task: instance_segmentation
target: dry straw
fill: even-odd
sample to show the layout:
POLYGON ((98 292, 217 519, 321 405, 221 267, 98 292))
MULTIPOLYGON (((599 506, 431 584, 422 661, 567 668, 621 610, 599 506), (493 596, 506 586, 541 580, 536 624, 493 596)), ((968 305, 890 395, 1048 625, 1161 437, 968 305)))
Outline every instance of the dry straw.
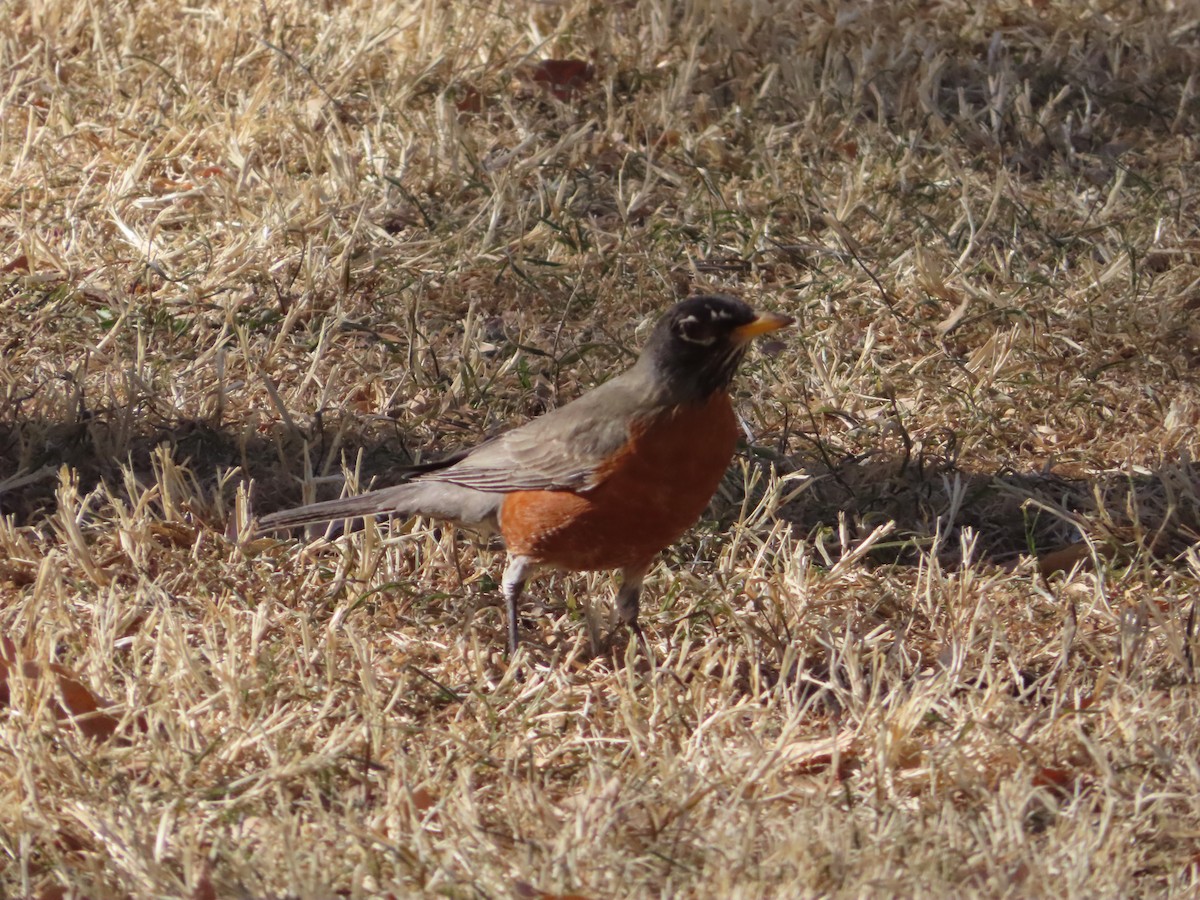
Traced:
POLYGON ((1190 896, 1196 891, 1200 819, 1194 605, 1200 593, 1198 451, 1200 27, 1191 3, 728 3, 160 2, 25 0, 0 5, 0 454, 0 860, 0 895, 36 897, 404 897, 1190 896), (249 540, 251 514, 385 480, 398 463, 454 449, 572 398, 627 364, 658 310, 689 289, 727 289, 800 317, 799 332, 750 360, 737 389, 748 444, 705 519, 651 576, 642 616, 656 659, 606 651, 608 576, 547 578, 529 595, 524 679, 504 658, 497 555, 429 522, 401 523, 307 541, 249 540))

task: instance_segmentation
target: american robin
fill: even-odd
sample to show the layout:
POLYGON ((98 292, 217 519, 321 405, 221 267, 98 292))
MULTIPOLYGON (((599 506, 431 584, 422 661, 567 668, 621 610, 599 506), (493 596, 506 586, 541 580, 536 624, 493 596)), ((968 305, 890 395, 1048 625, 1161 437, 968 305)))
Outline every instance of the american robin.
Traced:
POLYGON ((732 458, 739 430, 727 390, 751 338, 792 324, 792 317, 755 310, 737 298, 709 294, 681 301, 663 315, 633 367, 570 403, 448 459, 416 467, 417 474, 406 483, 355 496, 268 514, 261 520, 260 531, 373 515, 446 519, 486 534, 500 532, 509 556, 502 582, 507 615, 509 651, 515 652, 518 640, 517 603, 527 579, 544 567, 574 571, 620 569, 623 577, 615 599, 619 618, 640 640, 639 599, 643 580, 656 555, 673 542, 703 514, 732 458))

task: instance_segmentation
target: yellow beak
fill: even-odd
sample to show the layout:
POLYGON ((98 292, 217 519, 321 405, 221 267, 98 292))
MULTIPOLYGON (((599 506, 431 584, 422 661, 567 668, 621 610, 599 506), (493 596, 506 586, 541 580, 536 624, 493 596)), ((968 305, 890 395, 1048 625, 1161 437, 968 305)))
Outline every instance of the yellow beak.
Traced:
POLYGON ((732 338, 737 343, 743 343, 756 337, 788 326, 794 323, 795 318, 771 312, 759 312, 753 321, 732 330, 732 338))

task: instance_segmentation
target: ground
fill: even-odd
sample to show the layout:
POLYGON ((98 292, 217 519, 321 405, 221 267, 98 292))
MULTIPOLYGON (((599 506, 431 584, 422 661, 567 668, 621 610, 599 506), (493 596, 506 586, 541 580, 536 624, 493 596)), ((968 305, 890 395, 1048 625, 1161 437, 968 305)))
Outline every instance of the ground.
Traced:
POLYGON ((942 3, 390 2, 26 0, 1 6, 0 197, 0 895, 38 897, 528 897, 1194 896, 1200 889, 1200 734, 1195 607, 1200 595, 1200 324, 1200 22, 1191 3, 942 3), (526 596, 520 665, 505 657, 499 550, 432 522, 382 524, 344 535, 254 536, 253 515, 396 480, 398 465, 452 451, 569 400, 627 366, 659 313, 676 298, 713 289, 798 317, 797 327, 752 352, 734 391, 746 440, 704 520, 651 571, 642 613, 653 660, 609 633, 610 574, 543 577, 526 596))

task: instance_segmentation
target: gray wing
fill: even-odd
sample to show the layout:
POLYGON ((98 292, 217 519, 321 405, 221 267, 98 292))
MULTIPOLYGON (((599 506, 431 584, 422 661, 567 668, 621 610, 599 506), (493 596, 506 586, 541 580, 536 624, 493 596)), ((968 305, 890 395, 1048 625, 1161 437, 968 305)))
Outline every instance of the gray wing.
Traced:
POLYGON ((652 409, 652 401, 640 387, 641 380, 629 372, 602 385, 570 403, 477 447, 452 466, 420 475, 417 480, 445 482, 486 492, 507 492, 523 490, 562 490, 585 491, 599 484, 599 466, 629 440, 631 423, 652 409))

